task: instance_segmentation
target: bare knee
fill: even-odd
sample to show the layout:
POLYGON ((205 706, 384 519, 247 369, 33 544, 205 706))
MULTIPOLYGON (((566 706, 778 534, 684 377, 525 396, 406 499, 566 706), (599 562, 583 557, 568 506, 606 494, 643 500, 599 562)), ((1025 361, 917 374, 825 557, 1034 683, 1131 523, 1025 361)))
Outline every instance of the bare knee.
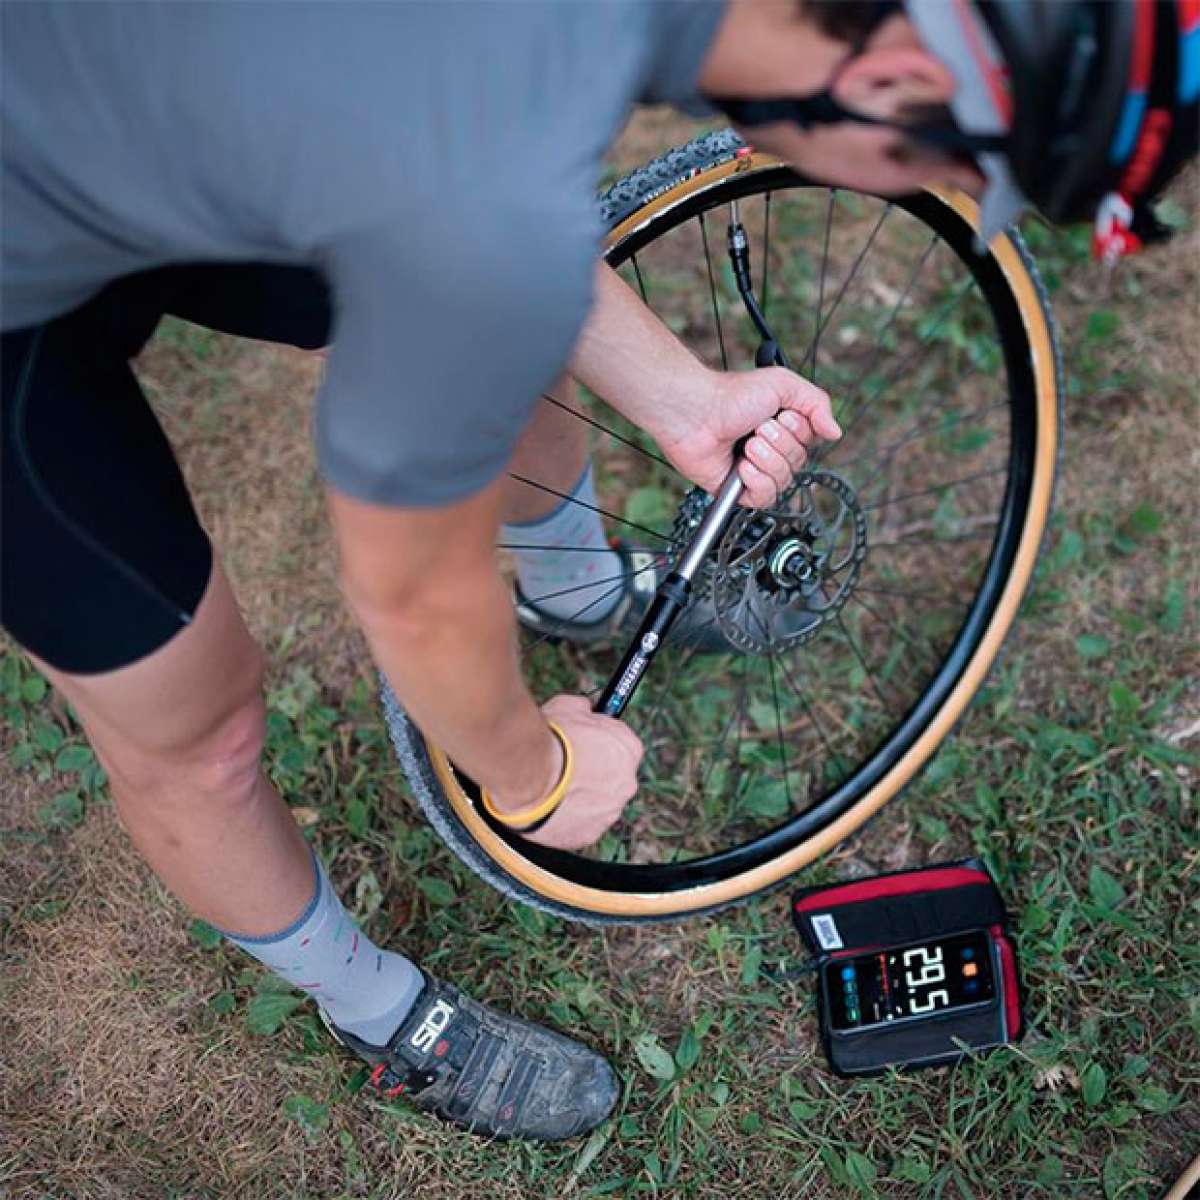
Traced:
POLYGON ((110 775, 118 804, 123 810, 132 805, 168 806, 174 804, 241 805, 252 797, 259 779, 261 758, 265 737, 265 708, 258 688, 238 696, 204 727, 195 729, 194 736, 149 747, 105 740, 95 748, 110 775))
POLYGON ((194 776, 196 784, 205 791, 238 794, 252 787, 258 776, 265 739, 265 707, 260 690, 256 689, 182 757, 187 773, 194 776))

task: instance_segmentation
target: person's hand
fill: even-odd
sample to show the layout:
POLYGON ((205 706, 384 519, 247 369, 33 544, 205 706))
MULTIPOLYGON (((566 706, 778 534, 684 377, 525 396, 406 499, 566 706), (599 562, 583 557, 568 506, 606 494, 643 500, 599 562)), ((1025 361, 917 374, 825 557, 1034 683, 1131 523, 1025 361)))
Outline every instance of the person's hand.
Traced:
POLYGON ((641 741, 629 727, 619 720, 593 712, 588 701, 580 696, 558 695, 542 706, 543 713, 558 724, 571 742, 574 756, 574 772, 572 782, 565 798, 544 825, 529 837, 529 841, 564 850, 575 850, 593 844, 617 821, 637 790, 637 770, 644 752, 641 741))
POLYGON ((839 439, 842 432, 831 412, 829 397, 824 391, 785 368, 773 367, 734 372, 706 372, 707 385, 686 408, 662 414, 662 424, 652 430, 670 462, 684 475, 710 494, 716 492, 732 465, 733 446, 742 435, 751 434, 738 468, 745 489, 740 503, 753 508, 773 505, 808 459, 808 448, 818 441, 839 439))

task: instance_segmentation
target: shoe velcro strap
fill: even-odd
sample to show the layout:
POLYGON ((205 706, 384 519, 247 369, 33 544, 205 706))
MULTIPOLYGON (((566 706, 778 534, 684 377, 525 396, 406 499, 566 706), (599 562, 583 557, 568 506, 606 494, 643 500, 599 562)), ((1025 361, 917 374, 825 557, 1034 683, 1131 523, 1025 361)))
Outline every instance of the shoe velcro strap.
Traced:
POLYGON ((456 1118, 463 1118, 483 1091, 494 1064, 503 1045, 503 1040, 481 1028, 463 1068, 453 1094, 447 1105, 447 1113, 456 1118))
POLYGON ((434 1054, 445 1062, 455 1071, 462 1071, 470 1060, 484 1032, 478 1025, 471 1029, 469 1022, 454 1022, 443 1042, 435 1046, 434 1054))
POLYGON ((516 1061, 505 1084, 497 1105, 496 1130, 503 1131, 515 1127, 521 1116, 522 1109, 542 1067, 542 1059, 528 1052, 522 1052, 516 1061))

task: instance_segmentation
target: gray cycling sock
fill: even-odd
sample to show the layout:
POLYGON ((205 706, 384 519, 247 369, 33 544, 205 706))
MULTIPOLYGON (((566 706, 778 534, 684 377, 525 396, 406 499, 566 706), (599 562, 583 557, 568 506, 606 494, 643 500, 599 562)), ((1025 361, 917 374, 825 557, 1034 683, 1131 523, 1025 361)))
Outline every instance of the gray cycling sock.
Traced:
POLYGON ((562 500, 551 512, 536 522, 502 525, 502 540, 523 548, 513 551, 519 584, 524 597, 542 611, 559 618, 589 623, 601 620, 616 608, 626 587, 621 579, 623 566, 621 556, 608 545, 600 516, 594 509, 596 502, 592 467, 589 463, 567 499, 562 500))
POLYGON ((337 1027, 375 1046, 385 1044, 411 1010, 424 984, 424 977, 415 965, 402 955, 376 947, 344 910, 320 861, 313 855, 315 882, 314 895, 302 914, 281 932, 260 938, 225 933, 226 937, 297 988, 309 993, 337 1027))

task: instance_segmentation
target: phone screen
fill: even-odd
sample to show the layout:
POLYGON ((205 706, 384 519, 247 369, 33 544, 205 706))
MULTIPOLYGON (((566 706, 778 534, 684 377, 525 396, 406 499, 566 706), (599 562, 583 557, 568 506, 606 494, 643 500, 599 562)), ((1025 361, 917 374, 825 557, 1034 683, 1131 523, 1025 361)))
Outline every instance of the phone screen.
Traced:
POLYGON ((989 940, 984 932, 974 932, 831 961, 823 967, 829 1017, 833 1030, 853 1031, 986 1003, 995 997, 995 984, 989 940))

